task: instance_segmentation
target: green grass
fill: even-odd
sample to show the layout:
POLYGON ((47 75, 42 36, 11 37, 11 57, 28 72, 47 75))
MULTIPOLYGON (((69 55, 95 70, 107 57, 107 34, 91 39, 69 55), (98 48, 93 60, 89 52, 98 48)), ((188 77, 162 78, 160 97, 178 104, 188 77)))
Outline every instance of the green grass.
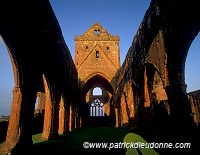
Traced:
POLYGON ((41 154, 45 154, 45 152, 49 152, 54 153, 60 155, 65 154, 84 153, 90 153, 92 154, 98 151, 98 152, 107 153, 117 153, 121 154, 125 152, 125 149, 110 149, 110 150, 103 148, 105 149, 87 149, 83 148, 83 143, 85 142, 98 143, 102 142, 103 143, 114 143, 123 142, 123 140, 128 131, 121 129, 105 127, 99 127, 97 128, 89 128, 77 129, 72 132, 68 134, 64 134, 59 136, 59 138, 55 140, 41 141, 40 138, 41 135, 39 134, 33 136, 34 146, 34 154, 40 155, 41 154))
POLYGON ((7 121, 9 120, 6 118, 0 118, 0 122, 7 121))
POLYGON ((3 121, 9 121, 10 116, 1 116, 0 118, 0 122, 3 121))
MULTIPOLYGON (((34 135, 33 137, 34 147, 33 145, 34 154, 41 155, 45 154, 48 152, 52 153, 50 154, 63 155, 86 154, 95 154, 100 153, 103 155, 110 154, 125 155, 126 153, 126 149, 124 148, 113 148, 109 150, 110 149, 103 148, 93 149, 95 148, 86 149, 83 147, 83 143, 87 141, 87 142, 94 143, 114 143, 118 144, 120 142, 124 142, 124 140, 129 140, 125 142, 133 141, 131 142, 139 141, 144 142, 143 138, 136 134, 127 137, 127 135, 131 135, 130 134, 127 130, 123 129, 107 127, 96 127, 94 128, 89 128, 77 129, 70 133, 61 135, 55 140, 41 141, 40 138, 41 134, 34 135)), ((134 152, 140 152, 138 155, 143 151, 134 149, 134 152)), ((157 155, 154 150, 153 153, 149 153, 148 155, 157 155)), ((146 151, 147 153, 150 151, 146 151)))
POLYGON ((39 133, 41 134, 36 134, 32 136, 33 144, 43 142, 45 140, 41 140, 41 135, 43 134, 39 133))
POLYGON ((91 128, 85 128, 77 129, 67 134, 60 135, 57 139, 53 140, 41 140, 41 135, 43 134, 36 134, 32 136, 33 144, 33 150, 31 150, 31 153, 35 155, 42 155, 47 154, 50 152, 50 154, 61 155, 63 155, 87 154, 87 155, 91 154, 95 155, 100 153, 102 155, 110 154, 123 155, 142 155, 140 154, 147 155, 157 155, 159 154, 152 149, 134 149, 136 148, 131 149, 119 148, 120 147, 116 145, 124 142, 130 143, 131 142, 135 143, 140 142, 146 142, 140 135, 130 132, 124 129, 108 127, 95 127, 91 128), (110 144, 111 143, 115 144, 114 148, 109 149, 107 148, 90 148, 86 149, 82 146, 84 142, 97 143, 106 143, 110 144))
POLYGON ((41 155, 48 154, 50 151, 50 154, 61 155, 87 154, 87 155, 91 154, 95 155, 100 153, 101 155, 112 154, 123 155, 127 154, 127 155, 131 154, 138 155, 144 154, 142 155, 159 155, 152 149, 128 149, 121 147, 120 149, 119 143, 128 142, 126 143, 134 142, 132 143, 142 142, 146 142, 140 135, 130 132, 124 129, 108 127, 94 127, 92 128, 82 128, 74 130, 71 132, 67 134, 60 135, 57 139, 53 140, 41 140, 41 135, 43 134, 36 134, 32 136, 33 144, 33 150, 31 150, 31 153, 35 155, 41 155), (101 148, 89 148, 87 149, 83 147, 83 142, 98 143, 108 143, 108 145, 112 143, 113 144, 111 149, 105 148, 99 147, 101 148))

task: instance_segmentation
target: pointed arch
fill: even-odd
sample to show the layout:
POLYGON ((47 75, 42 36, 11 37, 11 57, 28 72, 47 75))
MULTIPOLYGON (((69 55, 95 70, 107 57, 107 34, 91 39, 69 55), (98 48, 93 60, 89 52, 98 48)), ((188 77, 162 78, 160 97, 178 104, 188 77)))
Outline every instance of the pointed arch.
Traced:
POLYGON ((13 50, 12 46, 9 41, 6 40, 5 37, 4 38, 1 34, 0 36, 5 45, 10 58, 11 63, 13 72, 15 87, 20 87, 21 84, 20 83, 22 82, 22 78, 21 78, 22 76, 20 66, 21 66, 19 60, 18 62, 17 56, 13 50))
POLYGON ((103 87, 105 90, 112 94, 113 94, 113 89, 111 85, 108 80, 99 74, 96 74, 94 75, 88 79, 84 85, 82 90, 83 94, 84 97, 86 94, 94 85, 97 86, 103 87))

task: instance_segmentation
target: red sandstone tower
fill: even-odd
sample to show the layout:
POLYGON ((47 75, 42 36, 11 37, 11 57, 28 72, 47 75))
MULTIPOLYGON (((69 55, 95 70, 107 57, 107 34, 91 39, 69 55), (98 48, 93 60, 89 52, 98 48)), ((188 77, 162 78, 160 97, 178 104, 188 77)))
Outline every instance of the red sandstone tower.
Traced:
POLYGON ((119 36, 114 36, 108 33, 99 23, 95 23, 83 34, 79 36, 75 36, 75 65, 77 69, 78 73, 79 82, 85 102, 90 106, 90 116, 105 116, 105 115, 109 116, 110 112, 110 100, 113 94, 113 90, 116 84, 114 78, 120 66, 119 40, 119 36), (98 88, 100 92, 96 94, 93 92, 98 88), (98 106, 94 108, 95 105, 100 105, 98 106))

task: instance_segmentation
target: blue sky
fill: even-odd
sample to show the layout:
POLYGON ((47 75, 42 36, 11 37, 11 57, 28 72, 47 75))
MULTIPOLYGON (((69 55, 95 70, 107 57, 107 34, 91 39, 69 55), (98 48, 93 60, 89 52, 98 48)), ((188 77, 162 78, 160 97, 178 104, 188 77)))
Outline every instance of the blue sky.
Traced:
MULTIPOLYGON (((150 3, 150 0, 103 0, 99 1, 95 0, 49 0, 53 8, 58 20, 61 27, 64 38, 71 52, 72 57, 74 58, 74 36, 83 34, 90 27, 96 22, 100 23, 111 35, 120 35, 120 47, 121 65, 123 62, 126 54, 128 50, 131 45, 132 41, 147 9, 150 3)), ((12 99, 12 92, 14 85, 13 74, 10 60, 6 49, 4 44, 0 38, 0 115, 9 115, 11 107, 12 99)), ((197 43, 200 43, 200 38, 199 34, 192 44, 191 48, 190 48, 186 62, 186 83, 188 86, 187 92, 191 92, 189 91, 200 89, 200 72, 197 71, 200 65, 200 61, 198 60, 200 57, 200 48, 197 43)))

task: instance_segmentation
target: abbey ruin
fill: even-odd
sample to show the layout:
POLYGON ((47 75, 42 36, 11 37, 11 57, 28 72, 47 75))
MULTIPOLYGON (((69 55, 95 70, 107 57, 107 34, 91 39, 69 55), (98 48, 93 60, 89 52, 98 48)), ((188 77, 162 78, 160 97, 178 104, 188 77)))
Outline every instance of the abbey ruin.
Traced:
POLYGON ((43 114, 42 135, 42 140, 54 139, 60 135, 81 127, 88 126, 102 126, 125 127, 131 130, 140 130, 147 134, 157 135, 173 139, 193 141, 196 140, 200 133, 199 127, 200 121, 200 96, 198 91, 188 94, 186 92, 185 76, 184 69, 188 50, 192 42, 198 34, 200 30, 200 10, 196 0, 187 1, 175 0, 152 0, 139 27, 131 45, 121 66, 120 65, 119 40, 120 36, 115 36, 106 31, 99 23, 95 23, 85 32, 79 36, 75 36, 75 60, 73 60, 62 34, 58 21, 48 0, 38 1, 30 0, 27 5, 17 1, 8 1, 0 2, 0 34, 3 39, 9 53, 13 67, 15 84, 13 91, 13 97, 11 113, 8 127, 6 139, 0 150, 0 155, 14 154, 23 154, 24 148, 30 149, 33 144, 32 139, 33 120, 35 115, 43 114), (39 102, 37 111, 34 109, 37 97, 39 102), (95 94, 94 89, 99 89, 100 93, 95 94))

